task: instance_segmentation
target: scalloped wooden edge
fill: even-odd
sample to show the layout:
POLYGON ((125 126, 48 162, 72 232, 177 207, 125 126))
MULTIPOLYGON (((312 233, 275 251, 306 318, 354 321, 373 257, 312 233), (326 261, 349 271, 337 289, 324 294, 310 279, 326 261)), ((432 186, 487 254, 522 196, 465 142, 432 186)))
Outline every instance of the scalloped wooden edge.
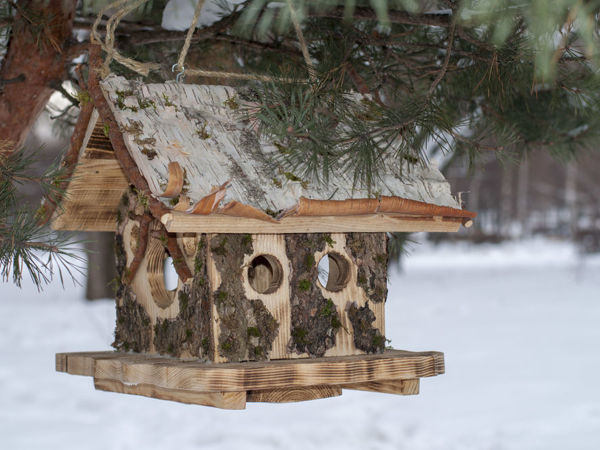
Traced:
POLYGON ((341 395, 342 389, 360 390, 405 395, 416 395, 419 391, 419 379, 444 373, 444 358, 441 352, 410 352, 398 350, 386 350, 383 354, 317 358, 318 359, 275 360, 267 362, 255 362, 216 364, 176 359, 155 355, 109 352, 60 353, 56 355, 56 371, 93 377, 96 389, 227 409, 244 409, 246 402, 268 402, 277 403, 302 401, 341 395))

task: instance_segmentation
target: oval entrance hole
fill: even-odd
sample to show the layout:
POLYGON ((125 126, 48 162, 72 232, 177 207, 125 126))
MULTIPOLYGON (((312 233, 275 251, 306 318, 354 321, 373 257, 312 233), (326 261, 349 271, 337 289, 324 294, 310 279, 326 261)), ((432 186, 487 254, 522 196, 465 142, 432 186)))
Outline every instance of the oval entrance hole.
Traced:
POLYGON ((161 308, 165 308, 171 305, 174 299, 178 281, 178 276, 172 262, 172 258, 168 254, 162 244, 158 239, 150 239, 146 253, 147 267, 147 277, 152 297, 155 303, 161 308))
POLYGON ((173 264, 173 260, 171 256, 167 256, 164 261, 164 281, 165 287, 167 291, 174 291, 178 286, 178 282, 179 278, 176 270, 173 264))
POLYGON ((320 284, 326 289, 333 292, 341 291, 347 284, 350 278, 350 265, 347 259, 338 253, 331 252, 324 255, 318 263, 318 279, 320 284))
POLYGON ((274 292, 278 289, 282 282, 283 276, 283 269, 277 258, 271 255, 257 255, 250 263, 248 267, 248 280, 251 287, 260 294, 269 294, 274 292))

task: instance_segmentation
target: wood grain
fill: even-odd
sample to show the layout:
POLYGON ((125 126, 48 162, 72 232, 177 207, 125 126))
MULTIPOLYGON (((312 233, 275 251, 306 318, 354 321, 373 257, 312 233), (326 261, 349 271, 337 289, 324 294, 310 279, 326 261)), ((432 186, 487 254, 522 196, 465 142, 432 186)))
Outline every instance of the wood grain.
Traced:
POLYGON ((228 216, 220 214, 200 215, 194 215, 176 211, 172 211, 161 216, 161 221, 169 232, 181 233, 186 232, 209 233, 244 233, 278 234, 283 233, 378 232, 455 232, 459 230, 462 219, 441 218, 437 221, 433 218, 401 216, 390 214, 380 214, 338 217, 334 216, 296 217, 287 217, 275 222, 270 222, 254 219, 228 216))
POLYGON ((415 395, 419 394, 420 379, 408 379, 406 380, 385 380, 356 384, 349 384, 340 386, 344 389, 358 390, 391 394, 404 395, 415 395))
POLYGON ((323 386, 300 387, 296 388, 248 391, 246 399, 247 402, 280 403, 298 402, 318 399, 334 397, 342 395, 342 391, 341 387, 322 385, 323 386))
POLYGON ((174 401, 182 403, 214 407, 222 409, 238 410, 245 409, 246 403, 246 392, 198 392, 163 388, 152 385, 144 384, 125 384, 116 380, 94 378, 94 387, 99 390, 142 396, 165 400, 174 401))
POLYGON ((66 191, 66 197, 63 201, 61 207, 57 208, 52 224, 52 229, 59 230, 115 231, 117 212, 120 199, 128 184, 118 162, 113 159, 82 159, 74 170, 73 177, 66 191))
POLYGON ((184 361, 165 357, 111 352, 97 353, 72 353, 62 354, 60 358, 66 357, 68 370, 74 367, 85 368, 87 375, 93 366, 94 378, 115 380, 128 384, 147 384, 169 389, 180 389, 201 392, 228 392, 258 390, 284 389, 322 385, 337 385, 364 383, 378 381, 412 379, 433 376, 444 373, 444 365, 443 354, 439 352, 409 352, 397 350, 388 350, 384 354, 271 361, 221 364, 209 364, 196 361, 184 361))

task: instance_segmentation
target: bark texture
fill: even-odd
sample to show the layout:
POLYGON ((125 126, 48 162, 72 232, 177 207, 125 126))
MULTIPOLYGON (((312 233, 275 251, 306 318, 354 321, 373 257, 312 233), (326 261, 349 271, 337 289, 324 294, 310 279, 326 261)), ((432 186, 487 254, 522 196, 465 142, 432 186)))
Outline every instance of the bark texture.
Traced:
POLYGON ((356 304, 352 304, 348 311, 348 316, 353 328, 354 343, 357 348, 368 353, 382 353, 385 348, 385 344, 386 340, 379 330, 372 325, 376 318, 374 313, 369 307, 368 303, 364 306, 359 308, 356 304))
POLYGON ((331 300, 324 298, 317 284, 318 274, 318 267, 315 258, 315 253, 323 250, 331 238, 329 234, 289 234, 285 236, 287 254, 293 269, 290 282, 291 304, 291 334, 290 351, 295 351, 299 353, 306 353, 314 357, 322 357, 327 350, 335 345, 336 334, 341 326, 339 314, 331 300))
POLYGON ((0 81, 9 80, 23 80, 3 84, 0 88, 0 139, 16 142, 16 149, 22 145, 29 130, 47 103, 53 91, 52 87, 60 84, 66 77, 66 67, 72 56, 68 51, 77 0, 19 0, 17 4, 17 13, 14 18, 7 52, 0 69, 0 81))
POLYGON ((214 302, 218 316, 219 336, 217 346, 217 353, 229 361, 260 360, 268 359, 279 325, 275 319, 260 300, 250 300, 246 297, 243 284, 243 264, 244 256, 253 253, 253 242, 250 234, 220 234, 213 237, 210 242, 210 250, 216 266, 221 276, 221 283, 218 289, 213 292, 214 302))
POLYGON ((212 353, 212 311, 211 292, 206 265, 207 239, 206 235, 200 235, 195 262, 195 272, 192 281, 184 286, 178 293, 179 307, 179 315, 173 319, 159 319, 155 325, 154 334, 154 343, 157 353, 168 354, 177 357, 182 355, 200 358, 209 358, 212 353))
POLYGON ((384 233, 348 233, 346 236, 346 248, 352 256, 358 268, 357 282, 365 291, 370 300, 377 303, 386 301, 387 295, 387 235, 384 233))
POLYGON ((151 320, 145 310, 136 300, 136 296, 129 285, 122 282, 125 277, 127 269, 127 260, 122 235, 116 233, 115 242, 116 263, 117 271, 117 277, 116 281, 117 285, 116 299, 117 305, 117 321, 115 331, 115 339, 112 345, 117 350, 140 352, 144 352, 149 351, 150 347, 152 332, 151 331, 151 320))

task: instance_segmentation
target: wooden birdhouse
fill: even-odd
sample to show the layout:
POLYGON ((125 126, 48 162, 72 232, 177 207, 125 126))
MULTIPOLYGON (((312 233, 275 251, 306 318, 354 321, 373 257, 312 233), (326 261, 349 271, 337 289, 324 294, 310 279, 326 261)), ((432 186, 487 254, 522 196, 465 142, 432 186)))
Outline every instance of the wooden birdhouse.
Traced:
POLYGON ((74 139, 78 161, 64 201, 52 220, 55 229, 116 231, 117 287, 114 352, 57 354, 57 370, 92 377, 98 389, 235 409, 244 407, 247 401, 276 402, 298 401, 340 395, 343 388, 402 394, 418 394, 419 378, 444 373, 443 353, 436 352, 417 353, 386 349, 385 306, 387 295, 387 232, 456 232, 462 224, 468 225, 475 214, 461 209, 438 170, 391 159, 375 187, 376 196, 354 187, 351 178, 338 177, 323 186, 279 169, 274 162, 278 146, 259 137, 237 110, 243 100, 235 88, 171 83, 146 85, 111 75, 91 90, 93 104, 77 125, 80 140, 74 139), (165 266, 172 261, 179 283, 169 288, 165 281, 165 266), (327 274, 319 272, 328 263, 327 274))

